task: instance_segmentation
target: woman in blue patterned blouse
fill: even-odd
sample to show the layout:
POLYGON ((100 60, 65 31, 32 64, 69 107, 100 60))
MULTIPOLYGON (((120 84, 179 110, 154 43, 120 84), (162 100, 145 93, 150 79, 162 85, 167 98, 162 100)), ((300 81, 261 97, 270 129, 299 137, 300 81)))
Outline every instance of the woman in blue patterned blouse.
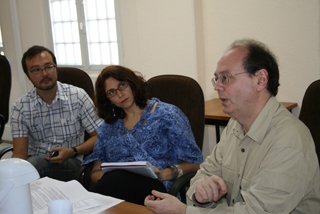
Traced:
POLYGON ((95 84, 97 113, 105 122, 97 129, 98 135, 96 143, 92 154, 87 157, 83 164, 87 164, 94 161, 94 165, 91 174, 91 180, 94 185, 91 187, 90 191, 126 200, 126 201, 143 205, 145 197, 150 194, 153 189, 167 192, 175 179, 185 173, 198 170, 203 158, 201 151, 196 144, 189 122, 187 118, 180 109, 173 105, 162 102, 158 98, 147 99, 147 84, 141 74, 121 66, 106 66, 98 77, 95 84), (155 171, 158 175, 158 179, 154 179, 122 170, 116 170, 105 173, 101 170, 101 163, 106 162, 129 162, 131 161, 148 161, 154 166, 155 171))

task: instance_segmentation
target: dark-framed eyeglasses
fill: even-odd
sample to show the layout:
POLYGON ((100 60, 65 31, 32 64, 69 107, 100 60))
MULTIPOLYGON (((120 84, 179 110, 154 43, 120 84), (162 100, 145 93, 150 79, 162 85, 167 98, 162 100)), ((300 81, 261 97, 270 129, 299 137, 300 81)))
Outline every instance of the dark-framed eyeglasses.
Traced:
POLYGON ((218 78, 223 85, 227 85, 229 83, 230 77, 241 74, 246 73, 248 72, 240 72, 242 73, 231 74, 233 75, 227 74, 223 74, 218 77, 213 77, 211 80, 213 86, 215 87, 218 80, 218 78))
POLYGON ((125 90, 129 85, 130 84, 126 81, 123 81, 119 83, 116 89, 111 89, 106 92, 106 97, 110 99, 110 98, 114 97, 117 93, 117 89, 118 91, 122 91, 125 90))
POLYGON ((53 71, 56 66, 55 64, 50 64, 52 65, 46 65, 45 67, 41 68, 35 68, 31 70, 27 70, 30 72, 36 75, 41 73, 42 71, 43 70, 44 70, 48 73, 53 71))

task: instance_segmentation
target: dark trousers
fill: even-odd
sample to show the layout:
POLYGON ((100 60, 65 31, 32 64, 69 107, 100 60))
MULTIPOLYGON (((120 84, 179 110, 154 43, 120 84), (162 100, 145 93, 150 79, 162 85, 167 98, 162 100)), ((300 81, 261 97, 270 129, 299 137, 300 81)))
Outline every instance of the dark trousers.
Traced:
POLYGON ((120 199, 122 199, 128 202, 144 205, 144 200, 146 196, 151 195, 151 190, 156 190, 162 192, 168 192, 162 182, 157 179, 150 178, 130 172, 123 170, 114 170, 104 174, 98 182, 90 188, 91 192, 99 193, 105 195, 114 197, 120 199))

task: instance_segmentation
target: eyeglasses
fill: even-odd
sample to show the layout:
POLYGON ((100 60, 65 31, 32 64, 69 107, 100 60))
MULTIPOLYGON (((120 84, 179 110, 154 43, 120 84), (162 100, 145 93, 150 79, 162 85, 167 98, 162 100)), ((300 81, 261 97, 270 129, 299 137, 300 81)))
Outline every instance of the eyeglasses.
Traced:
POLYGON ((230 75, 228 74, 223 74, 218 77, 213 77, 211 80, 213 86, 215 87, 218 80, 218 78, 223 85, 227 85, 229 82, 230 77, 241 74, 246 73, 248 72, 241 72, 243 73, 238 73, 230 75))
POLYGON ((129 85, 129 83, 125 81, 123 81, 119 83, 117 89, 111 89, 106 92, 106 97, 110 99, 110 98, 114 97, 117 93, 117 90, 122 91, 126 89, 129 85))
POLYGON ((39 74, 43 71, 41 70, 44 70, 49 73, 50 72, 54 71, 52 70, 57 66, 53 64, 52 65, 48 65, 42 68, 36 68, 31 70, 27 70, 30 72, 34 74, 39 74))

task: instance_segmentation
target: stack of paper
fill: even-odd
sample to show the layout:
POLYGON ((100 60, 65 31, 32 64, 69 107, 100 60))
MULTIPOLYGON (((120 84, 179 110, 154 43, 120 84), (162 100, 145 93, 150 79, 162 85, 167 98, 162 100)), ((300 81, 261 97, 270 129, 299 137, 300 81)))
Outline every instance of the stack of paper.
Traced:
POLYGON ((88 192, 78 181, 74 180, 68 182, 64 182, 46 177, 34 181, 30 183, 30 187, 32 199, 33 213, 36 214, 48 214, 48 202, 55 200, 70 200, 73 204, 73 214, 92 214, 99 213, 109 208, 118 204, 123 201, 112 197, 101 195, 96 193, 88 192))

